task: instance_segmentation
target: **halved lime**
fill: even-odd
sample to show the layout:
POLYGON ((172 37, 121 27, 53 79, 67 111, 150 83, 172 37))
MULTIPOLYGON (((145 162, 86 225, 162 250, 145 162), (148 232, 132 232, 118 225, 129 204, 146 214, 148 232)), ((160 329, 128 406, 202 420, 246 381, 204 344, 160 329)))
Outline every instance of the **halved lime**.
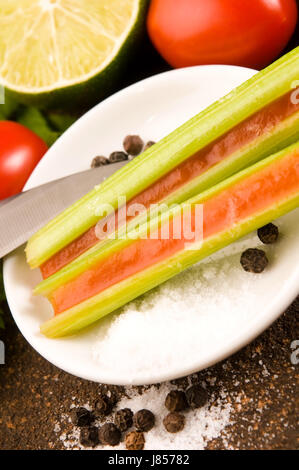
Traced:
POLYGON ((148 0, 0 0, 0 83, 13 93, 22 101, 40 105, 56 106, 64 103, 85 102, 98 99, 108 91, 119 68, 131 52, 130 50, 138 40, 138 35, 144 21, 148 0))

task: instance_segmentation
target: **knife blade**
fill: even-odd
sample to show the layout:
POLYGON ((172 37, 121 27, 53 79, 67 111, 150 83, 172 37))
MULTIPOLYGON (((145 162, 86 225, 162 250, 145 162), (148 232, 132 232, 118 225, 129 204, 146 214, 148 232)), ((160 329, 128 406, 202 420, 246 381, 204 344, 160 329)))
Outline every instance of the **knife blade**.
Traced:
POLYGON ((0 202, 0 259, 23 244, 37 231, 61 212, 102 182, 128 162, 125 161, 96 168, 78 173, 47 183, 0 202))

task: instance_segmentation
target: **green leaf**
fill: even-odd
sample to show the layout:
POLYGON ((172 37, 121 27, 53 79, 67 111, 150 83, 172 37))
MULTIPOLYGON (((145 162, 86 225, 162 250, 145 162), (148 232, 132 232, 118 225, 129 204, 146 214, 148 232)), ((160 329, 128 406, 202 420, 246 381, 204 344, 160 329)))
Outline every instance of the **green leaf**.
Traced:
POLYGON ((61 132, 56 131, 51 128, 43 114, 36 108, 29 107, 24 109, 22 113, 18 117, 18 122, 25 126, 34 132, 41 137, 50 147, 54 143, 61 134, 61 132))
POLYGON ((4 120, 13 119, 14 115, 16 114, 20 106, 17 102, 12 99, 6 92, 5 95, 5 102, 4 104, 0 104, 0 120, 4 120))
POLYGON ((69 115, 66 115, 58 113, 52 112, 50 112, 46 114, 47 119, 51 126, 52 127, 58 131, 63 132, 65 132, 77 119, 77 117, 69 115))

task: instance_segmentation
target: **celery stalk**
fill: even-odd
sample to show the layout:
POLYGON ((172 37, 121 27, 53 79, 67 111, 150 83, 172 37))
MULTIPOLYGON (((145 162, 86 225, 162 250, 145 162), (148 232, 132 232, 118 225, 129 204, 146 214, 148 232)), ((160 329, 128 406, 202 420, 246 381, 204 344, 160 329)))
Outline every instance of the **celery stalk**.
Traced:
MULTIPOLYGON (((269 134, 264 134, 244 147, 239 149, 228 158, 219 163, 170 194, 160 201, 160 207, 165 210, 173 204, 179 204, 188 199, 206 190, 213 185, 225 179, 239 171, 286 147, 299 140, 299 111, 282 122, 269 134)), ((111 248, 111 253, 114 251, 112 241, 108 238, 100 241, 76 259, 82 260, 89 257, 91 253, 101 248, 105 251, 107 247, 111 248)), ((138 224, 143 224, 151 216, 150 209, 137 216, 127 224, 126 230, 130 232, 130 229, 138 224)), ((120 227, 115 233, 114 238, 119 238, 123 232, 123 227, 120 227)))
MULTIPOLYGON (((298 47, 212 105, 196 116, 114 174, 107 180, 53 220, 29 240, 26 250, 28 262, 32 268, 39 266, 60 250, 97 223, 99 218, 95 213, 100 204, 109 204, 116 210, 119 195, 125 195, 128 201, 182 162, 230 130, 239 123, 273 101, 290 91, 299 73, 299 47, 298 47)), ((228 162, 228 166, 217 171, 209 173, 201 190, 211 186, 217 182, 244 167, 245 158, 241 156, 228 162)), ((258 158, 258 154, 251 149, 252 163, 258 158)), ((269 145, 269 150, 273 150, 271 141, 269 145)), ((285 140, 289 143, 293 140, 285 140)))
MULTIPOLYGON (((53 275, 38 284, 34 290, 35 294, 47 295, 57 288, 73 279, 89 268, 100 263, 103 260, 134 242, 128 235, 132 231, 132 226, 136 227, 136 220, 143 227, 139 229, 140 237, 148 230, 153 229, 166 220, 170 213, 175 217, 182 208, 177 205, 172 209, 165 213, 160 215, 150 222, 150 218, 143 215, 137 218, 130 224, 118 231, 119 239, 108 239, 96 245, 85 253, 53 275)), ((214 196, 221 190, 236 182, 244 177, 243 175, 249 176, 259 169, 263 169, 264 165, 268 165, 272 158, 277 159, 277 155, 284 155, 284 151, 267 158, 227 179, 215 186, 185 201, 186 204, 198 204, 207 199, 214 196)), ((296 143, 288 149, 296 148, 296 143)))
MULTIPOLYGON (((164 260, 105 290, 99 294, 62 313, 45 323, 41 328, 42 333, 49 337, 57 337, 72 334, 94 322, 142 294, 171 278, 188 267, 263 225, 299 206, 299 186, 296 191, 292 190, 286 197, 269 205, 261 211, 234 224, 223 231, 204 240, 200 247, 195 246, 194 250, 183 250, 164 260)), ((211 189, 188 201, 189 204, 199 204, 206 201, 239 182, 248 179, 252 174, 257 174, 266 167, 274 166, 278 161, 295 152, 299 152, 299 142, 233 176, 211 189)), ((48 289, 39 289, 46 291, 52 290, 61 285, 61 278, 54 276, 42 284, 48 286, 48 289)), ((151 220, 149 226, 145 226, 140 232, 140 236, 147 230, 160 224, 167 220, 168 214, 164 214, 159 218, 151 220)), ((173 217, 180 212, 181 207, 177 207, 172 210, 173 217)), ((97 256, 95 252, 88 262, 94 263, 97 256)), ((80 269, 85 269, 89 266, 86 259, 80 269)), ((103 257, 103 250, 98 253, 103 257)))

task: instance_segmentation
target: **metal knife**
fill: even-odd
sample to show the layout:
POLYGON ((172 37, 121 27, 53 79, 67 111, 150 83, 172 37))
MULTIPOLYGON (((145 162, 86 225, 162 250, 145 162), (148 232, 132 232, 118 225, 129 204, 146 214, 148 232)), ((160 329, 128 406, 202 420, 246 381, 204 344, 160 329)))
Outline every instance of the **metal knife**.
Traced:
POLYGON ((23 244, 37 231, 53 218, 103 181, 127 163, 127 161, 107 165, 71 175, 42 185, 0 202, 0 259, 23 244))

